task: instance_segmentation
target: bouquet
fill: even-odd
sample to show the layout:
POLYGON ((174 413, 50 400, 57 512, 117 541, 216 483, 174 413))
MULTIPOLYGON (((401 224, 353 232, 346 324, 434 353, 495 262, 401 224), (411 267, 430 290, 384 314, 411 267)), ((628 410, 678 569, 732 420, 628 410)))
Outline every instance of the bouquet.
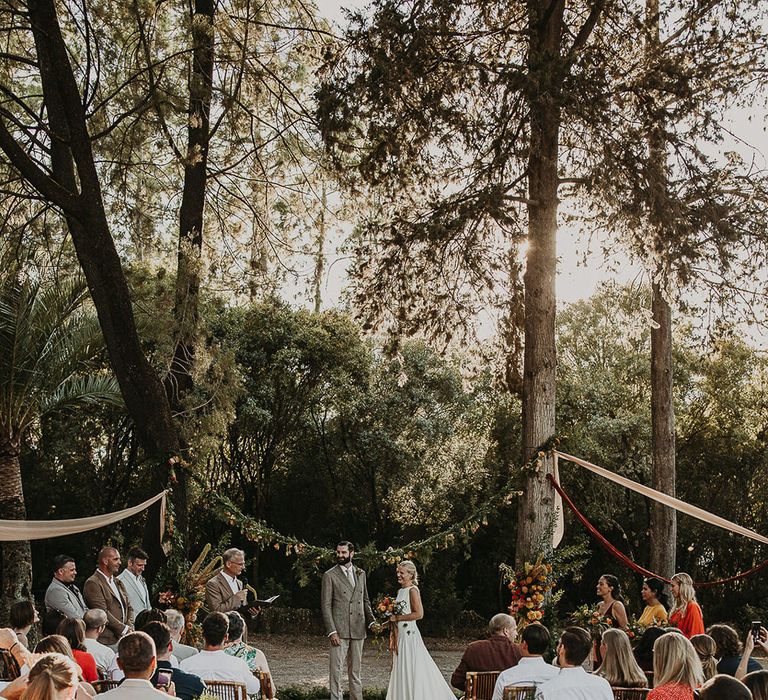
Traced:
POLYGON ((543 562, 540 556, 534 564, 526 562, 522 570, 509 575, 508 587, 511 592, 511 603, 509 607, 510 613, 516 616, 518 627, 521 628, 530 623, 540 621, 543 617, 543 609, 549 593, 553 590, 555 583, 552 566, 543 562))
POLYGON ((391 625, 391 616, 403 614, 405 610, 405 605, 403 601, 398 601, 392 597, 387 595, 383 595, 374 601, 373 610, 376 619, 371 628, 375 633, 381 633, 391 625))
POLYGON ((585 604, 576 609, 570 616, 570 621, 575 625, 587 629, 590 633, 593 639, 600 639, 604 631, 613 626, 613 619, 600 614, 598 609, 585 604))

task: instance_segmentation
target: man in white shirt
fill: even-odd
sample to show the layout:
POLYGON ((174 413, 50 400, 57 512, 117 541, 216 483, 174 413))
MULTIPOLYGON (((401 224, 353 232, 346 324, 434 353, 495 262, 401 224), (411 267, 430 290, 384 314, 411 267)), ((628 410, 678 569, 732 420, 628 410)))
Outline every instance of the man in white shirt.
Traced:
MULTIPOLYGON (((168 700, 168 694, 155 689, 149 680, 154 673, 156 666, 156 650, 153 640, 146 634, 140 631, 126 634, 120 640, 118 646, 118 664, 125 674, 125 680, 116 688, 99 695, 100 700, 168 700)), ((168 693, 173 694, 172 683, 168 693)))
POLYGON ((130 605, 133 611, 134 619, 144 610, 151 609, 151 602, 147 584, 143 576, 148 559, 148 555, 138 547, 134 547, 129 551, 126 568, 117 578, 123 582, 130 605))
POLYGON ((202 651, 181 661, 180 670, 199 676, 205 682, 211 680, 219 680, 239 682, 244 684, 249 695, 257 695, 260 691, 260 685, 258 679, 253 675, 245 661, 239 658, 227 655, 224 650, 228 635, 229 620, 226 614, 218 612, 212 612, 204 620, 202 624, 202 632, 205 643, 202 651))
POLYGON ((181 636, 185 628, 186 621, 184 615, 177 610, 172 608, 165 611, 167 623, 171 632, 172 644, 172 652, 179 662, 198 653, 198 649, 192 646, 184 644, 180 642, 181 636))
POLYGON ((521 634, 520 648, 522 656, 516 665, 502 672, 499 677, 495 686, 492 700, 503 700, 503 690, 509 686, 538 686, 554 677, 559 673, 559 669, 544 661, 543 655, 549 646, 550 640, 550 635, 546 627, 538 623, 526 625, 521 634))
POLYGON ((87 610, 83 617, 85 625, 85 637, 84 642, 87 651, 93 655, 97 668, 103 677, 112 678, 114 673, 118 670, 117 657, 114 651, 98 641, 98 637, 103 633, 108 621, 106 612, 100 609, 87 610))
POLYGON ((560 670, 556 676, 540 685, 536 696, 537 700, 614 700, 614 695, 608 680, 596 675, 588 674, 581 665, 589 655, 592 645, 591 635, 585 630, 578 627, 567 627, 561 635, 557 649, 560 670))

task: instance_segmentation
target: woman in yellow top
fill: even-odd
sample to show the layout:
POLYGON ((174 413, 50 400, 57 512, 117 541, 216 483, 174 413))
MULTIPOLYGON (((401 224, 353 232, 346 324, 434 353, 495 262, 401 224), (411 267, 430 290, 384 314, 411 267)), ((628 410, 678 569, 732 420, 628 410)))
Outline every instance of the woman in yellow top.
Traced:
POLYGON ((668 615, 665 605, 667 601, 667 597, 664 591, 664 582, 658 578, 654 577, 645 578, 641 591, 641 596, 646 605, 638 621, 638 624, 646 627, 653 626, 663 626, 668 624, 668 615))

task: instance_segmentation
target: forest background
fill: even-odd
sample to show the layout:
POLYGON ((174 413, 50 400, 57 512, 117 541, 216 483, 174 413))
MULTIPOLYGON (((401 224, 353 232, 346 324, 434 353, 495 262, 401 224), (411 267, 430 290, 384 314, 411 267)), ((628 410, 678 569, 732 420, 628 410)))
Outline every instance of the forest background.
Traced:
MULTIPOLYGON (((424 539, 453 525, 507 486, 524 488, 521 406, 520 288, 528 254, 519 212, 504 211, 488 187, 504 182, 506 206, 529 206, 509 171, 484 167, 472 197, 459 198, 479 140, 479 124, 518 119, 513 102, 484 116, 478 95, 491 91, 489 73, 510 70, 496 61, 459 85, 448 71, 440 76, 455 92, 434 99, 456 101, 446 113, 420 102, 435 131, 422 142, 418 123, 398 141, 371 117, 378 103, 353 91, 372 75, 344 54, 373 55, 396 70, 401 25, 463 20, 441 3, 378 3, 340 31, 304 2, 136 2, 130 3, 3 3, 1 146, 3 150, 2 301, 4 349, 17 348, 21 338, 44 338, 29 370, 13 351, 3 352, 3 456, 2 502, 12 517, 68 518, 107 512, 140 502, 171 482, 179 529, 191 559, 208 543, 246 549, 251 583, 289 608, 318 608, 319 576, 298 577, 286 552, 259 548, 219 517, 206 494, 214 490, 278 531, 330 549, 341 537, 382 549, 424 539), (449 240, 450 248, 409 248, 413 263, 398 265, 391 242, 449 240), (467 162, 445 167, 446 123, 452 124, 467 162), (163 392, 126 396, 126 375, 139 387, 154 372, 163 392), (119 301, 124 282, 130 313, 105 310, 105 296, 119 301), (62 302, 66 310, 48 317, 28 301, 39 285, 43 312, 62 302), (133 351, 149 359, 139 378, 130 372, 133 351), (436 181, 420 180, 418 147, 436 181), (402 212, 430 209, 415 225, 402 212), (34 382, 65 369, 59 383, 34 382), (183 467, 167 467, 175 454, 184 455, 183 467), (95 310, 106 338, 94 336, 95 310), (460 122, 459 111, 479 120, 460 122)), ((752 57, 766 39, 759 4, 711 1, 687 14, 671 3, 661 21, 671 39, 689 36, 663 66, 661 87, 627 46, 647 42, 648 25, 643 4, 575 3, 567 10, 597 38, 563 97, 566 160, 561 228, 582 240, 587 265, 603 264, 595 294, 557 308, 556 432, 565 450, 646 484, 651 478, 651 309, 659 287, 674 311, 673 353, 677 496, 763 533, 767 524, 768 360, 765 353, 765 160, 748 133, 729 133, 734 107, 753 117, 750 128, 764 129, 765 67, 752 57), (648 125, 630 110, 664 95, 666 136, 677 145, 666 171, 681 226, 670 226, 669 240, 644 230, 650 201, 639 195, 646 151, 599 153, 583 145, 604 132, 582 104, 599 74, 602 89, 626 82, 595 109, 629 109, 611 137, 628 145, 648 125), (621 75, 605 74, 608 40, 624 16, 621 75), (636 177, 634 198, 615 183, 636 177)), ((487 617, 509 603, 499 566, 516 560, 517 499, 494 510, 473 537, 421 560, 427 624, 442 631, 460 623, 468 610, 487 617)), ((571 466, 561 465, 562 484, 594 524, 636 562, 650 561, 648 502, 571 466)), ((727 577, 765 559, 764 547, 681 516, 677 531, 676 565, 699 581, 727 577)), ((153 537, 153 514, 100 531, 32 544, 33 590, 38 600, 49 582, 51 557, 67 551, 87 574, 99 547, 109 541, 123 550, 153 537)), ((638 613, 640 579, 591 544, 569 517, 563 546, 581 545, 580 565, 562 580, 561 613, 593 600, 598 572, 618 574, 638 613)), ((768 599, 760 576, 700 593, 708 621, 766 619, 768 599)), ((4 594, 19 580, 19 547, 3 546, 4 594)), ((463 11, 508 27, 526 16, 499 16, 468 1, 463 11)), ((373 593, 395 588, 390 564, 369 572, 373 593)), ((386 92, 387 74, 379 74, 383 114, 405 108, 386 92)), ((455 48, 431 43, 436 66, 454 63, 455 48)), ((521 114, 517 149, 534 151, 524 134, 530 115, 521 114)), ((463 28, 465 42, 499 33, 463 28)), ((511 32, 508 61, 514 64, 520 32, 511 32)), ((404 55, 423 69, 415 41, 404 55)), ((488 58, 477 49, 466 65, 488 58)))

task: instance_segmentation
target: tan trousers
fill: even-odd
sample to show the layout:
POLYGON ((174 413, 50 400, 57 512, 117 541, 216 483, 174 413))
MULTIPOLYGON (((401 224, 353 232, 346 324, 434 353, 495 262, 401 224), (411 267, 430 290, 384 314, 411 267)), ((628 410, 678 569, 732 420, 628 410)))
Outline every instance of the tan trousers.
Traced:
POLYGON ((343 665, 346 658, 349 683, 349 700, 362 700, 361 662, 364 639, 341 639, 341 646, 330 645, 330 700, 343 700, 342 681, 343 665))

